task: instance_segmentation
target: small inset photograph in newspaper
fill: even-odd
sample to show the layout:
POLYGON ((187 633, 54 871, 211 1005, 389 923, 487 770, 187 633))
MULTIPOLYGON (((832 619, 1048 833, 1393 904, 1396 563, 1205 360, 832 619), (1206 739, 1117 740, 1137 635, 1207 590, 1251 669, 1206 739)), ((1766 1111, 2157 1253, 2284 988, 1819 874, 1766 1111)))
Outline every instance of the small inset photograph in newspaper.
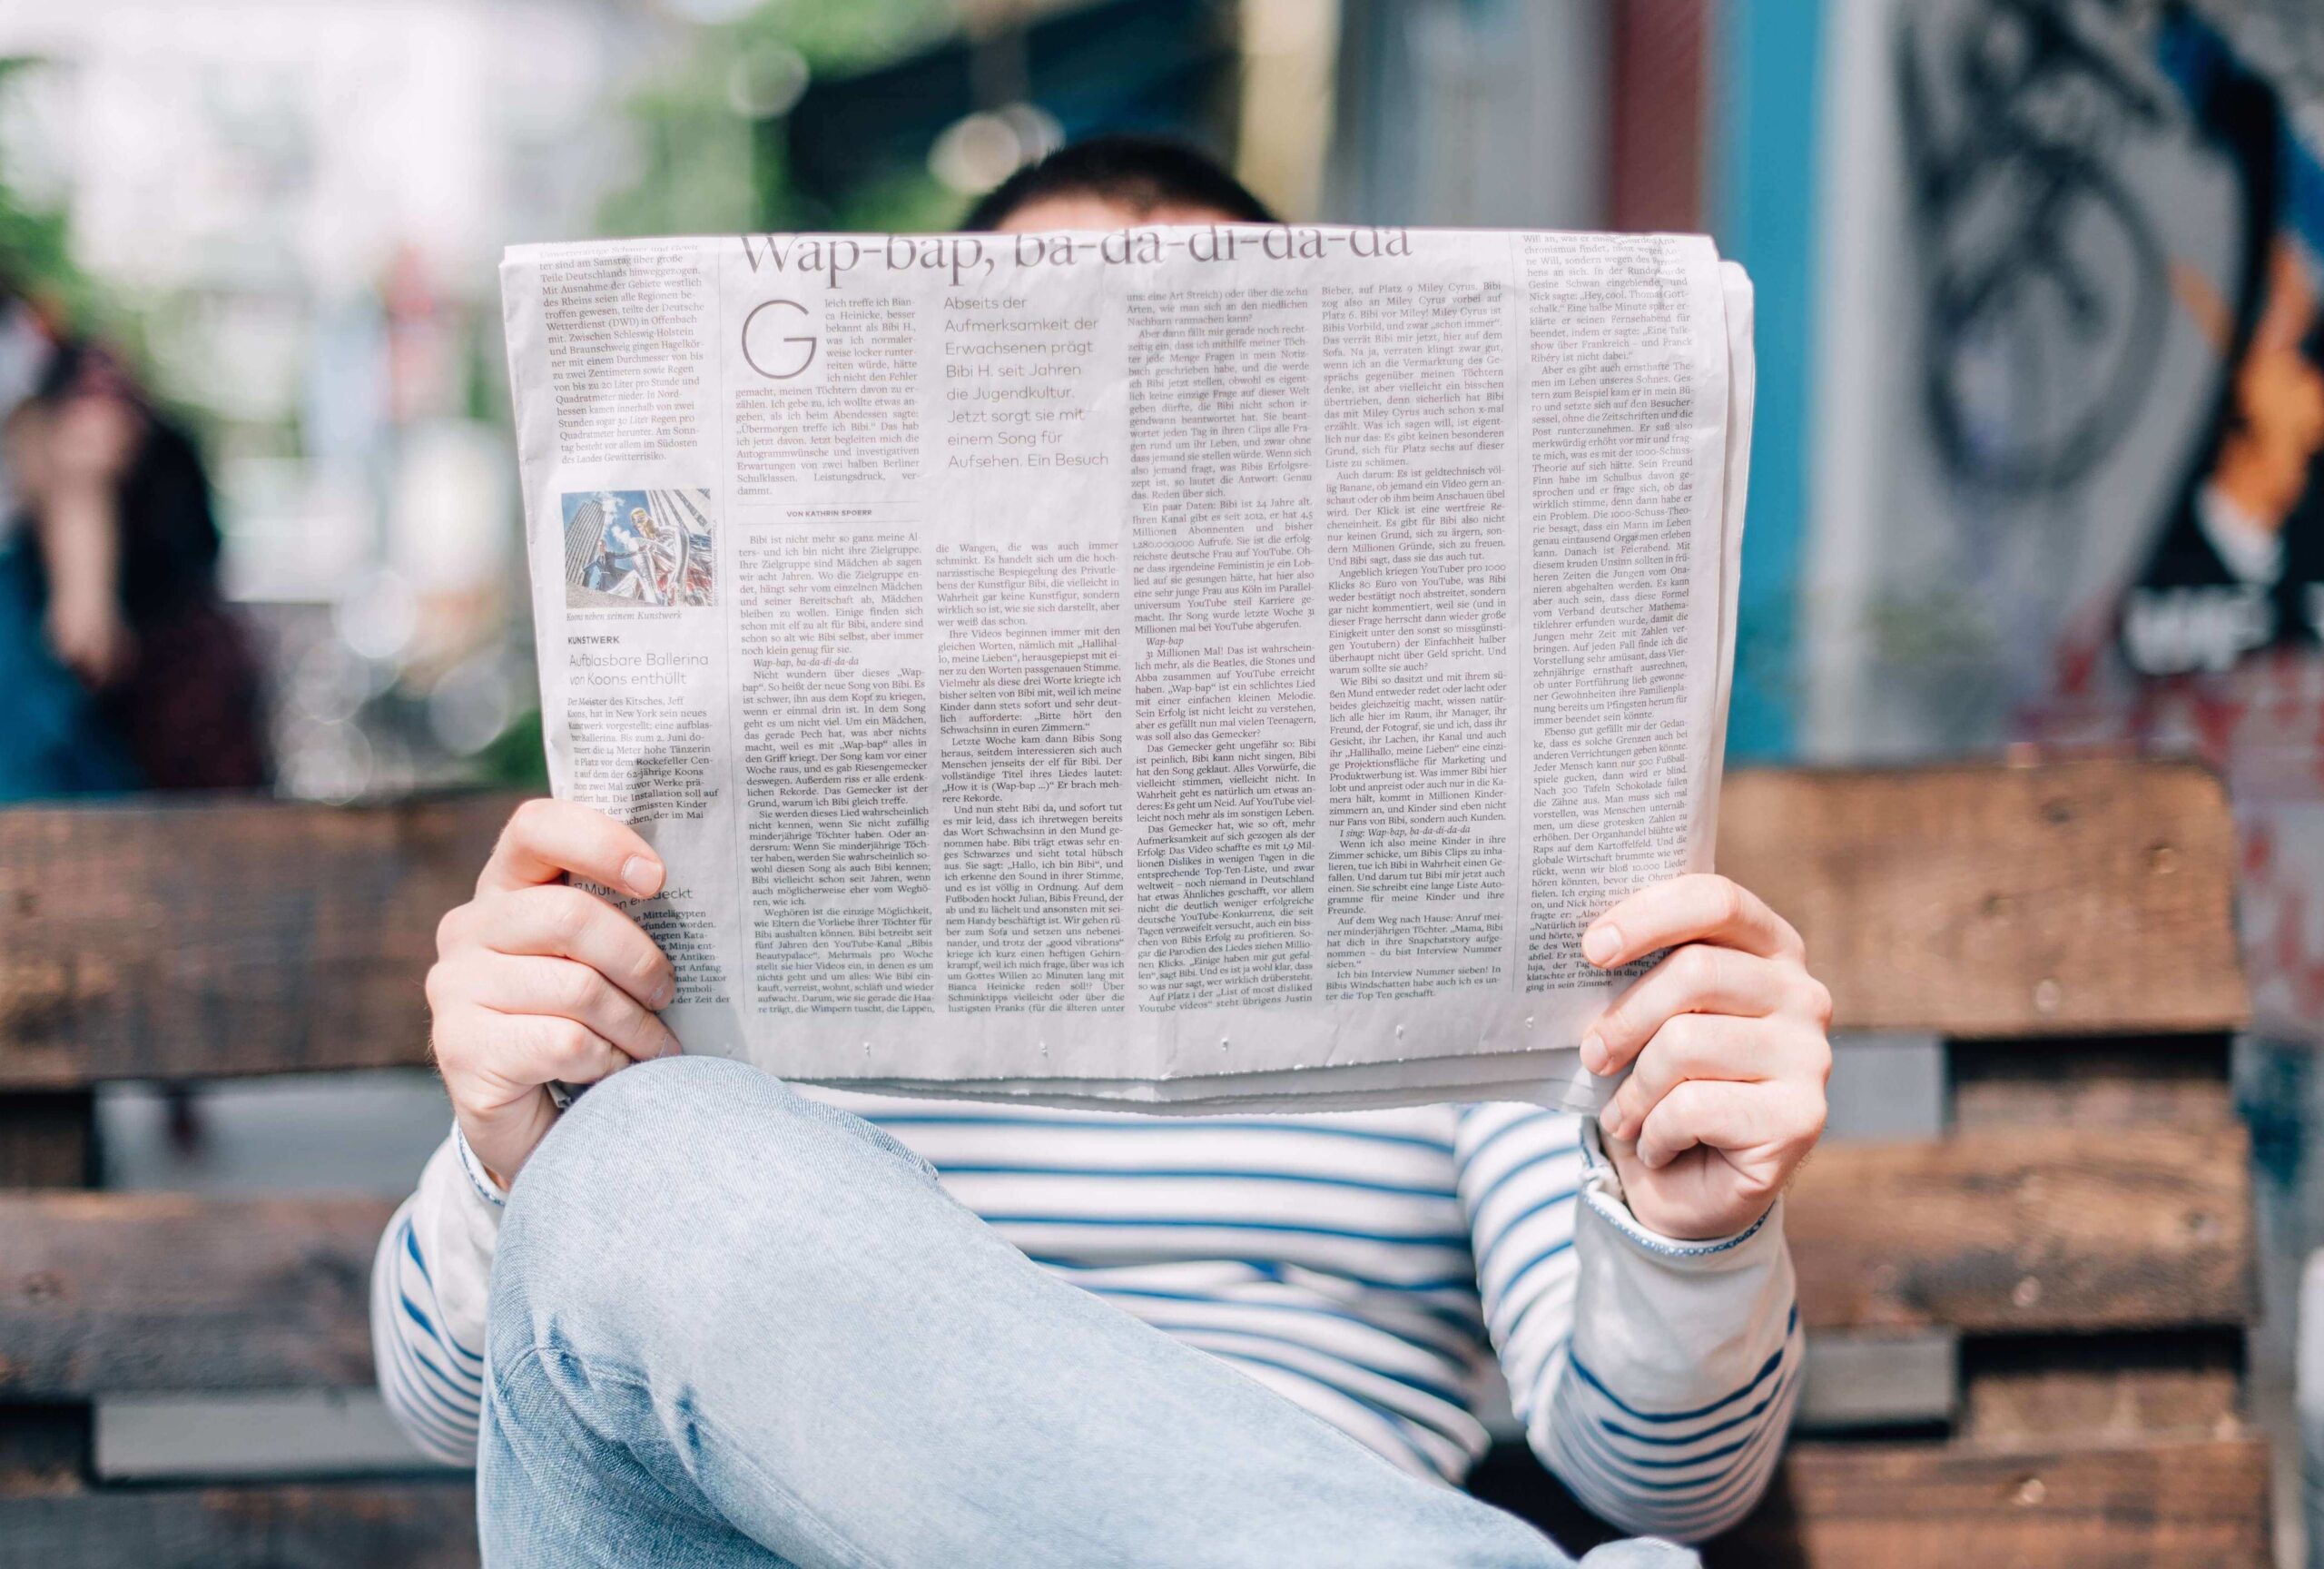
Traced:
POLYGON ((562 494, 566 603, 570 610, 707 607, 714 603, 715 558, 711 494, 706 488, 569 491, 562 494))

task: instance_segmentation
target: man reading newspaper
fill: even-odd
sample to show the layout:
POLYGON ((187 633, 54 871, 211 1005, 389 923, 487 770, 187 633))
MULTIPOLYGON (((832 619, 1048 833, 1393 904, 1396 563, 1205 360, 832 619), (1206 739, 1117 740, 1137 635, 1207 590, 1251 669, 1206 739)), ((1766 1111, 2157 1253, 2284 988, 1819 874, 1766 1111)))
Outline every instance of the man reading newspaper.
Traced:
MULTIPOLYGON (((382 1390, 404 1428, 428 1453, 476 1467, 487 1562, 615 1565, 1568 1565, 1555 1543, 1457 1488, 1488 1442, 1478 1404, 1495 1360, 1535 1453, 1597 1515, 1640 1537, 1591 1551, 1593 1566, 1669 1564, 1751 1509, 1774 1469, 1799 1386, 1800 1340, 1779 1194, 1822 1130, 1829 997, 1806 970, 1798 934, 1748 892, 1709 873, 1664 880, 1604 909, 1579 940, 1581 961, 1608 973, 1662 953, 1590 1022, 1580 1054, 1592 1074, 1628 1076, 1596 1119, 1512 1102, 1289 1116, 1154 1117, 798 1088, 734 1061, 686 1054, 659 1016, 678 991, 671 960, 614 902, 662 893, 667 869, 646 837, 586 805, 538 801, 516 814, 468 903, 445 917, 428 991, 457 1126, 381 1239, 372 1322, 382 1390)), ((1270 222, 1261 203, 1206 159, 1167 145, 1112 139, 1069 147, 1009 179, 971 214, 969 229, 1026 232, 1270 222)), ((622 535, 631 577, 680 594, 683 518, 664 524, 622 535)))

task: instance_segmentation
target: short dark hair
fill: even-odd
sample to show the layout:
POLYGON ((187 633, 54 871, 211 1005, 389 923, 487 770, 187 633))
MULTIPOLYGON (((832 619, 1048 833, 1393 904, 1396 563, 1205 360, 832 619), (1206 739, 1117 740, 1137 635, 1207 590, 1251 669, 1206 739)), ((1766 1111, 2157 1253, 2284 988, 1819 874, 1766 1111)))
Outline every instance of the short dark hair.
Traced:
POLYGON ((1068 144, 1036 162, 1021 167, 976 202, 960 226, 966 232, 990 232, 1018 211, 1042 200, 1084 196, 1116 202, 1145 213, 1167 205, 1216 209, 1240 222, 1273 223, 1278 221, 1263 202, 1209 154, 1186 143, 1152 136, 1117 134, 1095 137, 1068 144))

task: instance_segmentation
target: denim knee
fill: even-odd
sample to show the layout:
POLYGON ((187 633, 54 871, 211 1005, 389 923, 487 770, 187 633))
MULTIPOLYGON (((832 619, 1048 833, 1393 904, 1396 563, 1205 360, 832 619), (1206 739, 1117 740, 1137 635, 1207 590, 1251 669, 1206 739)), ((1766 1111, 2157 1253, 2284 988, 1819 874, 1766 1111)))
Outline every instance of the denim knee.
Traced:
POLYGON ((1600 1545, 1584 1555, 1576 1569, 1700 1569, 1701 1560, 1695 1551, 1659 1538, 1640 1538, 1600 1545))
POLYGON ((594 1207, 617 1192, 625 1202, 668 1205, 688 1211, 733 1191, 730 1179, 737 1169, 782 1167, 772 1174, 805 1184, 825 1179, 833 1163, 853 1158, 853 1144, 904 1162, 932 1179, 932 1169, 881 1130, 819 1101, 810 1100, 763 1071, 732 1059, 683 1055, 635 1065, 590 1088, 572 1103, 526 1165, 511 1195, 511 1208, 543 1209, 576 1199, 594 1207))
POLYGON ((759 1070, 728 1059, 679 1056, 630 1067, 588 1090, 565 1112, 513 1182, 494 1265, 490 1335, 497 1347, 505 1329, 536 1343, 551 1317, 583 1325, 597 1307, 625 1323, 657 1311, 682 1312, 756 1245, 778 1242, 792 1273, 844 1265, 812 1218, 840 1203, 884 1190, 901 1201, 936 1186, 932 1169, 880 1129, 802 1095, 759 1070))
MULTIPOLYGON (((763 1078, 743 1064, 723 1059, 678 1057, 635 1065, 584 1090, 558 1120, 511 1185, 509 1219, 548 1210, 535 1222, 550 1221, 569 1204, 601 1205, 615 1192, 685 1204, 721 1165, 719 1146, 746 1135, 740 1119, 720 1113, 777 1085, 756 1082, 763 1078)), ((768 1121, 779 1120, 783 1112, 778 1101, 763 1110, 768 1121)))

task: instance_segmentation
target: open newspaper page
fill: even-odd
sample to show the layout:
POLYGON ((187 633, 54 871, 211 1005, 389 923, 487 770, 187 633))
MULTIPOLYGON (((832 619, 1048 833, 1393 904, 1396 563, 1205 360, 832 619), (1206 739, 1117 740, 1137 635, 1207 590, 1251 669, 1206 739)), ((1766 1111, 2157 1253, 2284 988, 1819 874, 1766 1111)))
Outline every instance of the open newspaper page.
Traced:
POLYGON ((666 1017, 688 1050, 741 1056, 787 1077, 856 1087, 1194 1110, 1515 1097, 1580 1107, 1595 1097, 1573 1048, 1614 987, 1579 952, 1587 922, 1647 882, 1710 863, 1751 402, 1748 285, 1699 237, 1222 225, 1035 235, 753 236, 516 247, 502 269, 553 786, 637 825, 671 868, 663 894, 628 906, 675 962, 681 991, 666 1017))

